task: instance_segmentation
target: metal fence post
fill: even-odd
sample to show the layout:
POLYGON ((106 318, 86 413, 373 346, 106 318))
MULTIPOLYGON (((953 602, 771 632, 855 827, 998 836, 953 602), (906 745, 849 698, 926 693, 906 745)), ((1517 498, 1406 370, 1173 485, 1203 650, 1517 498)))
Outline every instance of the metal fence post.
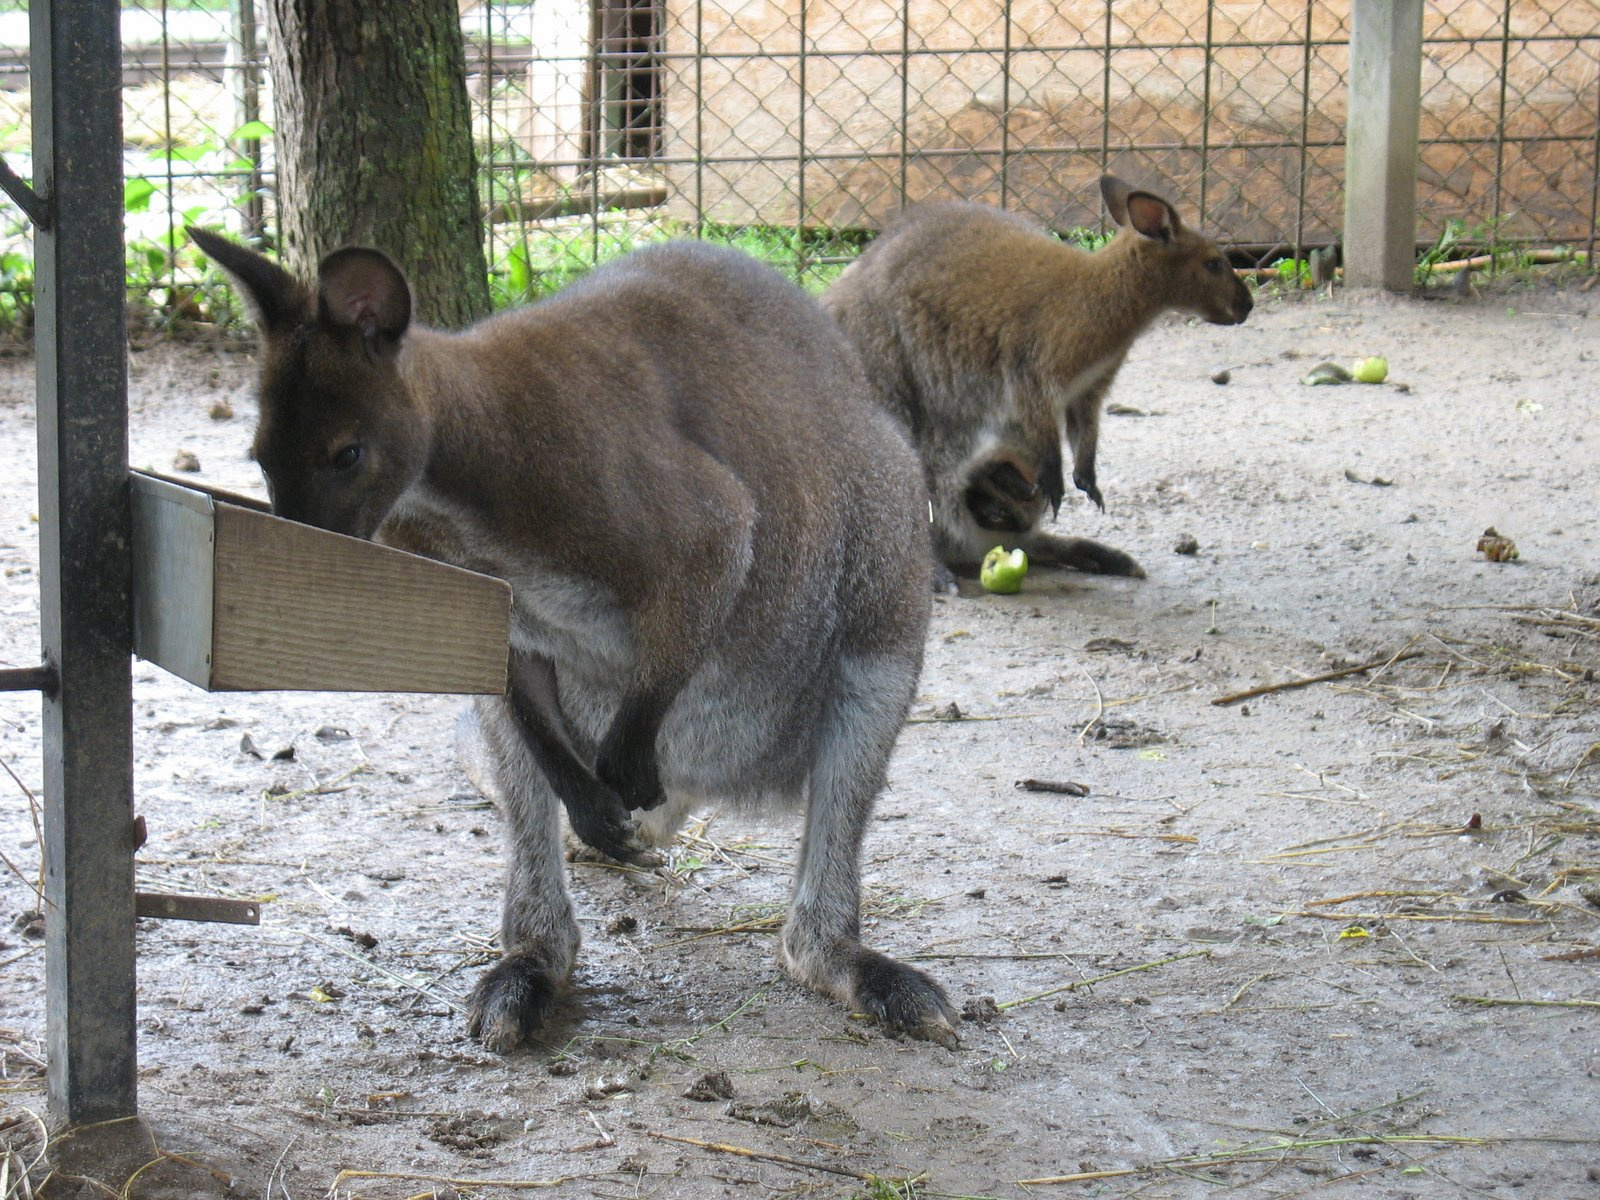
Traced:
POLYGON ((1414 285, 1423 0, 1354 0, 1352 13, 1345 183, 1344 252, 1346 286, 1410 291, 1414 285))
POLYGON ((53 1116, 77 1124, 126 1117, 136 1108, 133 847, 131 720, 131 526, 127 462, 125 285, 124 281, 120 32, 118 0, 32 0, 30 29, 36 188, 46 200, 49 222, 36 237, 36 333, 43 651, 58 684, 44 699, 44 819, 48 1096, 53 1116))

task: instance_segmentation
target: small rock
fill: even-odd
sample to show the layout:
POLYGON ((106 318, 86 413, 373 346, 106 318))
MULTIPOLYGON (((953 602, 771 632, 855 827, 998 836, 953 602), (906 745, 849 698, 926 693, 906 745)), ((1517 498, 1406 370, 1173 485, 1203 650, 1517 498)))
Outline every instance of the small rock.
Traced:
POLYGON ((789 1128, 806 1119, 811 1113, 811 1100, 802 1092, 789 1092, 779 1099, 756 1103, 733 1102, 726 1111, 726 1115, 734 1119, 780 1128, 789 1128))
POLYGON ((730 1078, 725 1071, 718 1070, 705 1074, 693 1083, 683 1094, 685 1098, 699 1102, 708 1102, 731 1099, 735 1092, 730 1078))
POLYGON ((1196 555, 1200 547, 1198 541, 1192 534, 1183 533, 1174 545, 1174 552, 1181 555, 1191 556, 1196 555))
POLYGON ((586 1089, 585 1094, 586 1098, 592 1101, 599 1100, 621 1093, 633 1091, 632 1086, 627 1080, 619 1076, 608 1076, 602 1075, 594 1080, 586 1089))
POLYGON ((1210 377, 1211 381, 1215 384, 1219 385, 1225 385, 1231 382, 1231 371, 1227 369, 1220 369, 1213 372, 1210 377))
POLYGON ((630 934, 636 931, 638 927, 638 919, 631 914, 623 914, 611 920, 606 927, 608 933, 613 935, 630 934))
POLYGON ((199 472, 201 468, 200 460, 192 450, 180 449, 173 458, 173 470, 190 473, 199 472))
POLYGON ((217 421, 230 420, 234 415, 234 411, 228 400, 223 397, 213 402, 208 410, 210 418, 217 421))
POLYGON ((961 1019, 987 1025, 1003 1015, 993 996, 984 996, 969 1001, 962 1006, 961 1019))
POLYGON ((1129 653, 1136 649, 1136 643, 1127 640, 1110 637, 1101 637, 1089 640, 1084 646, 1085 651, 1091 653, 1105 653, 1114 652, 1129 653))
POLYGON ((315 738, 322 741, 342 741, 351 740, 352 736, 348 730, 341 727, 326 725, 322 725, 313 733, 315 738))
POLYGON ((36 940, 42 939, 45 935, 45 923, 42 911, 36 910, 27 910, 17 914, 12 923, 12 929, 20 933, 25 939, 36 940))

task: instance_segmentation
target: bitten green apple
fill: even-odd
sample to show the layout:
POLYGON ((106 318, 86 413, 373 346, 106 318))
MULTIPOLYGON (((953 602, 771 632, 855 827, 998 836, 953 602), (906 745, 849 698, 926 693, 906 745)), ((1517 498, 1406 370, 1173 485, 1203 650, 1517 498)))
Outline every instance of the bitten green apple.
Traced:
POLYGON ((980 583, 988 591, 1001 594, 1013 594, 1019 592, 1028 569, 1027 553, 1020 549, 1008 551, 1002 546, 995 546, 984 558, 980 571, 980 583))

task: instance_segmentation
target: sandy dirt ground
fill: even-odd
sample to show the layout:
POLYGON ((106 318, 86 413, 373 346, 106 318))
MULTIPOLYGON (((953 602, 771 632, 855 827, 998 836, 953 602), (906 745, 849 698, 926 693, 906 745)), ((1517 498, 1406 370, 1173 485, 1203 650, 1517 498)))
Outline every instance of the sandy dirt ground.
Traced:
MULTIPOLYGON (((499 1058, 467 1039, 461 1000, 493 953, 500 889, 499 822, 456 765, 457 699, 319 694, 207 695, 145 663, 134 663, 141 888, 260 899, 260 928, 145 921, 139 925, 140 1102, 150 1127, 91 1185, 56 1176, 53 1194, 209 1197, 651 1196, 1588 1197, 1600 1195, 1600 376, 1600 291, 1523 289, 1457 303, 1345 298, 1264 302, 1243 328, 1163 321, 1138 345, 1115 390, 1101 445, 1105 516, 1081 500, 1064 507, 1060 525, 1129 550, 1149 569, 1145 581, 1036 573, 1014 598, 969 591, 936 601, 925 678, 867 842, 866 937, 941 977, 965 1015, 959 1049, 896 1040, 776 974, 772 942, 798 843, 793 819, 706 814, 653 874, 575 863, 570 874, 587 941, 572 991, 541 1047, 499 1058), (1314 363, 1383 353, 1393 374, 1383 386, 1304 387, 1314 363), (1387 667, 1224 704, 1226 694, 1390 658, 1387 667), (1493 563, 1475 548, 1488 525, 1516 541, 1518 561, 1493 563)), ((44 962, 34 890, 39 851, 28 795, 40 787, 39 699, 0 697, 0 804, 0 1125, 6 1198, 41 1150, 44 962)), ((246 452, 254 411, 247 354, 178 345, 133 355, 131 461, 164 470, 192 451, 207 482, 260 491, 246 452)), ((38 620, 32 363, 0 362, 0 659, 36 662, 38 620)))

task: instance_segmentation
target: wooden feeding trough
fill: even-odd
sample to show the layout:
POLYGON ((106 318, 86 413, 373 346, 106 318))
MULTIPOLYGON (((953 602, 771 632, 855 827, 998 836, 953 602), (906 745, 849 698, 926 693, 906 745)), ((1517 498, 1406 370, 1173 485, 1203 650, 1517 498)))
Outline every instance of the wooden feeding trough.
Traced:
POLYGON ((257 500, 142 472, 132 472, 134 654, 210 691, 287 690, 496 694, 506 689, 511 593, 507 582, 377 544, 275 517, 257 500))

